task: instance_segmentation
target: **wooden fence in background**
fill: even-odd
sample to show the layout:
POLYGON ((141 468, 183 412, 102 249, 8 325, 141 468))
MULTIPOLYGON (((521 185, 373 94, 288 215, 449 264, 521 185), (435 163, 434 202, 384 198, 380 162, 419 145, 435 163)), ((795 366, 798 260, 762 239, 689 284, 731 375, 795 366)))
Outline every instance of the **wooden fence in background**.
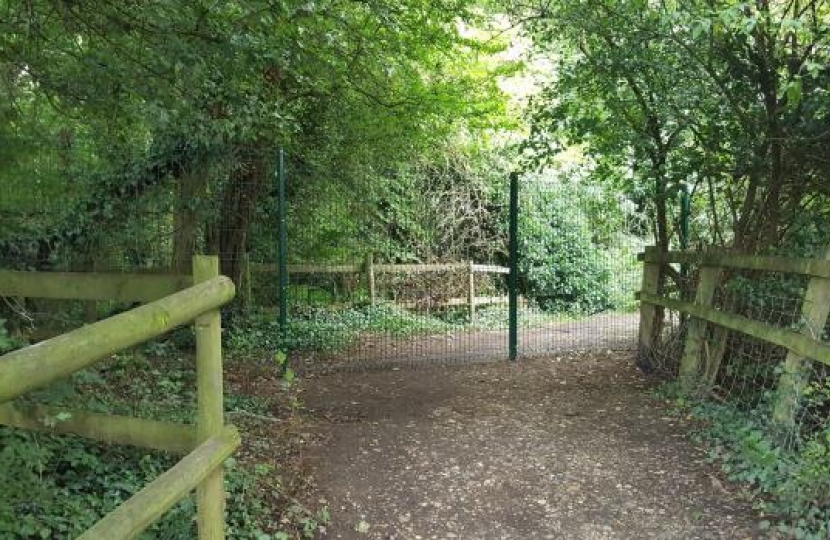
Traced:
POLYGON ((193 276, 56 273, 0 271, 0 295, 58 299, 110 300, 150 303, 0 357, 0 424, 26 429, 63 434, 70 433, 109 443, 125 444, 187 454, 182 460, 101 520, 81 536, 81 540, 108 540, 134 538, 195 488, 197 493, 199 539, 218 540, 224 538, 225 489, 222 465, 241 442, 236 428, 224 424, 223 387, 220 307, 231 301, 235 294, 234 284, 227 278, 219 275, 218 257, 200 256, 193 259, 193 276), (18 408, 11 400, 108 358, 115 353, 138 344, 195 321, 197 382, 197 425, 191 425, 85 412, 41 405, 18 408))
MULTIPOLYGON (((468 306, 471 322, 475 320, 476 306, 490 304, 507 303, 508 296, 489 297, 477 297, 475 274, 498 274, 509 275, 510 268, 494 265, 478 264, 472 261, 453 263, 423 264, 375 264, 371 255, 361 264, 338 264, 334 265, 316 264, 287 265, 288 274, 360 274, 365 275, 368 286, 370 303, 374 306, 379 300, 376 276, 380 273, 393 273, 412 274, 442 272, 467 272, 467 298, 448 298, 436 303, 435 306, 468 306)), ((250 272, 279 273, 279 266, 275 264, 251 263, 246 265, 250 272)), ((398 305, 410 308, 417 306, 418 302, 399 302, 398 305)), ((245 282, 250 283, 250 277, 245 282)))
POLYGON ((720 366, 723 347, 707 347, 707 325, 711 324, 786 348, 788 352, 779 378, 772 419, 779 425, 791 425, 795 420, 802 391, 808 382, 808 362, 812 360, 830 365, 830 344, 821 340, 830 310, 830 248, 822 259, 806 259, 684 252, 661 252, 651 246, 639 258, 644 261, 642 289, 639 295, 640 302, 639 354, 649 356, 654 347, 656 308, 660 306, 687 314, 691 317, 686 333, 683 353, 680 364, 680 380, 688 392, 700 383, 709 386, 713 384, 720 366), (802 306, 803 327, 799 331, 778 327, 739 315, 718 310, 712 305, 717 287, 721 284, 723 273, 726 268, 806 275, 810 278, 802 306), (694 302, 689 302, 663 297, 658 294, 658 286, 660 267, 667 264, 698 264, 700 269, 694 302))

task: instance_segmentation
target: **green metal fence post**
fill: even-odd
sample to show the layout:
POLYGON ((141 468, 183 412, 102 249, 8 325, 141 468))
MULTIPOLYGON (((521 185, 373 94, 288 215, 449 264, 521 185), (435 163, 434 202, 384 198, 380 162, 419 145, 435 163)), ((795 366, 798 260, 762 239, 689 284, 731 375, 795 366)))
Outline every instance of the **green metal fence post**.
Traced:
POLYGON ((690 223, 689 225, 691 211, 690 204, 690 195, 687 187, 684 183, 680 196, 680 244, 681 250, 687 250, 689 247, 690 223))
MULTIPOLYGON (((689 238, 690 232, 689 225, 691 209, 690 206, 690 196, 688 186, 683 183, 680 194, 680 226, 679 237, 681 250, 685 251, 689 249, 689 238)), ((689 266, 686 264, 680 264, 680 271, 681 275, 686 281, 689 276, 689 266)), ((684 326, 688 319, 684 312, 681 316, 681 322, 684 326)), ((692 291, 688 291, 690 295, 692 291)))
POLYGON ((278 168, 278 202, 279 224, 279 251, 278 255, 279 277, 279 318, 282 346, 285 347, 285 334, 287 330, 288 308, 288 290, 287 247, 286 190, 286 180, 284 151, 281 147, 279 151, 278 168))
POLYGON ((510 195, 509 218, 509 265, 510 271, 508 279, 509 299, 509 361, 516 361, 518 356, 518 230, 519 194, 519 182, 518 173, 510 173, 510 195))

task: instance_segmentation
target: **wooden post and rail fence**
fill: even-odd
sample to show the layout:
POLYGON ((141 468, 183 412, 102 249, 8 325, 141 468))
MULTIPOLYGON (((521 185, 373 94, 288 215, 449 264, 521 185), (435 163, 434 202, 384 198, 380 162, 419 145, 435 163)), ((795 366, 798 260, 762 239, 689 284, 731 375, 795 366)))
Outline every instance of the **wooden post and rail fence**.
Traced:
POLYGON ((197 495, 199 540, 221 540, 225 534, 225 499, 223 463, 241 443, 236 427, 224 424, 220 307, 234 299, 235 287, 229 279, 219 275, 218 257, 198 256, 193 259, 193 275, 135 275, 0 271, 0 296, 61 299, 104 300, 148 303, 131 310, 0 357, 0 425, 60 434, 73 434, 108 443, 125 444, 183 454, 183 459, 81 535, 81 540, 108 540, 133 538, 148 527, 195 488, 197 495), (117 352, 137 345, 191 322, 195 322, 197 383, 197 424, 191 425, 87 412, 43 405, 19 407, 11 400, 106 359, 117 352))
MULTIPOLYGON (((437 303, 441 306, 467 306, 471 322, 475 321, 476 306, 508 302, 506 297, 477 297, 475 274, 496 274, 509 275, 510 268, 495 265, 477 264, 473 260, 456 263, 420 264, 374 264, 373 256, 369 253, 362 264, 337 264, 333 265, 317 264, 296 264, 287 266, 288 274, 358 274, 365 275, 371 305, 378 304, 377 275, 381 273, 401 273, 410 274, 440 272, 465 272, 467 276, 466 283, 466 296, 462 298, 449 298, 437 303)), ((247 276, 252 272, 279 274, 279 266, 275 264, 257 263, 248 263, 247 276)), ((404 307, 416 307, 417 302, 404 302, 398 304, 404 307)))
POLYGON ((803 390, 809 382, 809 362, 815 361, 830 365, 830 343, 821 340, 830 310, 830 247, 826 250, 822 258, 813 259, 755 256, 700 252, 661 252, 651 246, 639 257, 644 263, 642 287, 639 297, 641 303, 638 354, 648 358, 655 348, 657 309, 661 307, 687 314, 691 317, 686 333, 679 375, 681 383, 687 392, 702 388, 711 388, 715 383, 724 350, 723 344, 707 342, 707 325, 714 325, 714 341, 723 341, 724 331, 731 330, 784 348, 788 351, 778 380, 772 421, 781 426, 789 426, 795 422, 803 390), (713 306, 714 296, 726 269, 759 271, 809 276, 809 282, 802 306, 802 327, 798 330, 778 327, 740 315, 719 310, 713 306), (699 264, 699 278, 694 301, 690 302, 659 296, 658 287, 661 264, 699 264))

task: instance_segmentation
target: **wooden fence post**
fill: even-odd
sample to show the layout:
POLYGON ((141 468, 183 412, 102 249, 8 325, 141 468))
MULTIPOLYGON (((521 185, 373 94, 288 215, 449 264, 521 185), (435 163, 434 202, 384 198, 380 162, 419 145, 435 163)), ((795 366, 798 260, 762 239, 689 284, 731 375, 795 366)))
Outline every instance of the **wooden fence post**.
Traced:
MULTIPOLYGON (((809 381, 809 374, 804 357, 790 350, 785 360, 778 384, 776 399, 773 414, 773 421, 780 427, 785 428, 795 423, 799 403, 799 399, 804 388, 809 381)), ((807 336, 820 341, 830 312, 830 279, 821 277, 813 276, 810 280, 802 306, 802 320, 804 325, 800 332, 807 336)), ((830 245, 824 250, 823 260, 830 260, 830 245)))
MULTIPOLYGON (((200 316, 195 320, 196 343, 198 422, 197 428, 199 441, 203 442, 212 437, 220 435, 224 427, 222 349, 221 344, 221 318, 219 308, 200 316)), ((225 497, 223 468, 219 466, 197 487, 198 531, 200 540, 222 540, 225 536, 225 497)), ((193 275, 194 283, 203 282, 219 275, 219 259, 215 256, 196 256, 193 260, 193 275)))
POLYGON ((365 261, 365 271, 367 275, 368 286, 369 288, 370 303, 374 306, 376 303, 376 287, 374 266, 372 253, 367 253, 365 261))
MULTIPOLYGON (((643 369, 653 369, 652 359, 654 343, 654 328, 657 310, 655 305, 641 301, 640 306, 640 318, 638 343, 637 364, 643 369)), ((660 264, 655 261, 659 249, 655 246, 649 246, 645 248, 643 273, 641 289, 642 293, 654 295, 658 294, 658 289, 660 270, 660 264)))
MULTIPOLYGON (((701 370, 701 357, 706 338, 707 324, 705 320, 690 316, 684 347, 684 351, 680 366, 680 378, 681 384, 686 392, 692 391, 702 375, 701 370)), ((722 275, 722 269, 718 267, 706 266, 701 268, 695 299, 696 305, 711 306, 715 292, 722 275)))
POLYGON ((707 389, 711 389, 715 385, 722 361, 725 355, 728 335, 728 329, 718 326, 714 326, 711 335, 711 341, 704 341, 704 355, 706 362, 704 373, 704 382, 707 389))
POLYGON ((475 280, 474 263, 471 259, 468 263, 468 294, 469 316, 470 325, 475 324, 475 280))

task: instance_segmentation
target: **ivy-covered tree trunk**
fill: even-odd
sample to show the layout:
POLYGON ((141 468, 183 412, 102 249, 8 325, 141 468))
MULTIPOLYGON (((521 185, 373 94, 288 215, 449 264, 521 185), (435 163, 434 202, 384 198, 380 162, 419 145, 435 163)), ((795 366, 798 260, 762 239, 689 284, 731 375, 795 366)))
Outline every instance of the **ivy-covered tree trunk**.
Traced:
POLYGON ((241 282, 244 254, 246 250, 249 232, 255 213, 257 202, 261 196, 267 183, 268 173, 268 161, 263 152, 250 151, 243 154, 224 187, 221 206, 216 228, 212 234, 212 242, 219 249, 221 274, 231 278, 238 286, 241 282))
POLYGON ((196 245, 200 222, 200 203, 203 199, 207 180, 206 173, 203 166, 196 165, 179 176, 176 188, 177 193, 173 218, 174 229, 171 264, 171 271, 186 274, 191 271, 192 259, 196 251, 196 245))

